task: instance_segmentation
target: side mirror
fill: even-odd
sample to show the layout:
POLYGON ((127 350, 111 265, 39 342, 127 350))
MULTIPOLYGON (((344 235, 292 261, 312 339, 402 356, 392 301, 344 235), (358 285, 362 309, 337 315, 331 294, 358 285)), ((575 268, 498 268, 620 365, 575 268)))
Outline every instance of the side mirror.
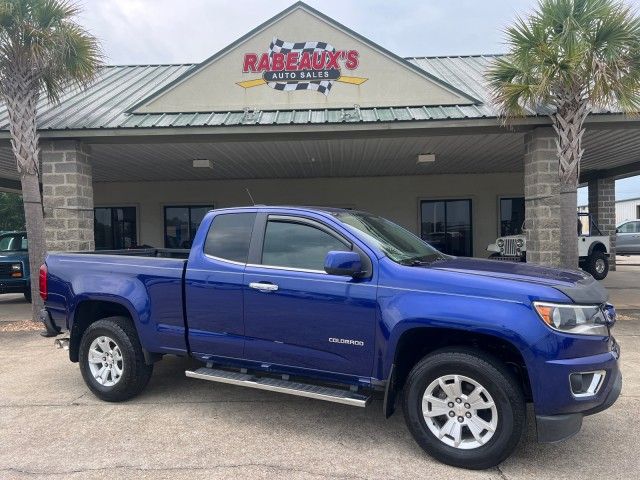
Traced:
POLYGON ((357 252, 349 251, 329 251, 325 258, 324 269, 327 274, 338 275, 355 277, 362 272, 362 262, 360 256, 357 252))

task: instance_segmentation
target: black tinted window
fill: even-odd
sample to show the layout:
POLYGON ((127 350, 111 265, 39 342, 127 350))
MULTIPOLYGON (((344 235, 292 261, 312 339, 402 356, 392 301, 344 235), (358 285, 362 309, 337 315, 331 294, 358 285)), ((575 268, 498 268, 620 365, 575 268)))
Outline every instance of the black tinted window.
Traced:
POLYGON ((205 253, 209 255, 228 260, 245 263, 247 260, 252 230, 256 213, 239 213, 237 214, 224 214, 216 216, 213 221, 207 236, 204 249, 205 253))
POLYGON ((347 251, 351 249, 335 237, 320 229, 309 225, 291 222, 279 221, 269 221, 266 228, 262 260, 263 265, 279 266, 299 269, 324 270, 324 263, 326 255, 329 251, 347 251))

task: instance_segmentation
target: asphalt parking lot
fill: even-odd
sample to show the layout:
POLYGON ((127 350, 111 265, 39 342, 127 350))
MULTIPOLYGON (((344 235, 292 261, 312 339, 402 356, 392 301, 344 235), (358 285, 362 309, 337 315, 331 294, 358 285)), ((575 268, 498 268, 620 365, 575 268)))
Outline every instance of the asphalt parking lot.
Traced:
MULTIPOLYGON (((577 479, 598 478, 617 479, 638 478, 640 467, 636 432, 640 430, 640 310, 625 310, 614 331, 622 347, 623 392, 617 403, 607 411, 585 419, 581 434, 568 441, 553 445, 535 444, 532 425, 513 456, 496 469, 478 472, 465 471, 443 465, 429 458, 414 442, 404 424, 401 411, 388 420, 382 418, 380 398, 364 409, 185 378, 183 371, 191 366, 188 360, 171 357, 158 363, 149 387, 138 397, 121 405, 98 401, 85 387, 76 364, 69 363, 66 352, 53 349, 53 340, 40 337, 36 332, 0 333, 0 479, 47 478, 92 479, 105 478, 132 479, 157 478, 331 478, 354 479, 367 478, 510 479, 577 479)), ((640 269, 629 270, 619 289, 620 299, 633 306, 637 301, 640 269)), ((10 311, 0 302, 0 318, 10 311)))

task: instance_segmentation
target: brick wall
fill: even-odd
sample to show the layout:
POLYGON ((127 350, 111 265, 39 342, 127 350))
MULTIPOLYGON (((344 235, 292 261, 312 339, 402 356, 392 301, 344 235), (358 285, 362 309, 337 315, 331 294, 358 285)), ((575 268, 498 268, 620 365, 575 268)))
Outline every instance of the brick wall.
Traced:
POLYGON ((612 176, 608 178, 599 178, 589 181, 588 186, 588 201, 589 211, 593 216, 602 234, 610 236, 610 270, 615 270, 616 263, 615 246, 616 239, 615 230, 616 226, 615 209, 615 180, 612 176))
POLYGON ((527 261, 545 265, 556 266, 560 265, 560 214, 559 199, 560 185, 554 132, 550 127, 537 128, 525 135, 524 174, 525 220, 527 247, 527 261))
POLYGON ((94 227, 92 171, 90 163, 90 151, 88 147, 76 141, 45 142, 41 146, 43 201, 45 213, 45 238, 48 251, 77 251, 94 249, 94 227))

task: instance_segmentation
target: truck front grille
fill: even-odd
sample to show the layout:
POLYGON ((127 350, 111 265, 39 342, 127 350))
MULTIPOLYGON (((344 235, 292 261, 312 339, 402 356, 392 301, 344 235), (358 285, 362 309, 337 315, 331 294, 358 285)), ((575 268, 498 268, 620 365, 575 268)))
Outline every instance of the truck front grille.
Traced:
POLYGON ((504 248, 504 255, 511 256, 516 256, 518 255, 517 250, 516 239, 505 239, 504 248))
POLYGON ((0 263, 0 279, 6 279, 11 278, 10 273, 11 275, 11 264, 9 263, 0 263))

